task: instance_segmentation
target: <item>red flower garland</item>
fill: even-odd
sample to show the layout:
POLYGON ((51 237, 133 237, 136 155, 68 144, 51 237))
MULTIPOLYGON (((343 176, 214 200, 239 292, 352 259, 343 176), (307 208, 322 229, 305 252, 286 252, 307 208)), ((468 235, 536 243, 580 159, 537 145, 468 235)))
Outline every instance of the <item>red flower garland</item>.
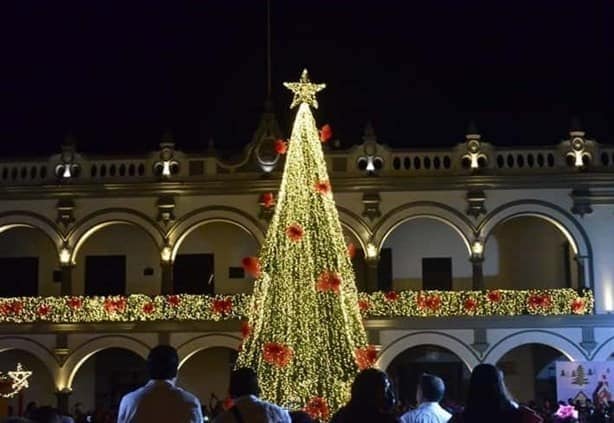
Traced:
POLYGON ((242 266, 247 274, 251 277, 256 278, 260 277, 261 271, 261 265, 258 257, 250 256, 251 257, 246 257, 242 259, 242 266))
POLYGON ((329 181, 327 180, 320 180, 314 184, 314 190, 323 195, 328 195, 331 191, 331 186, 329 181))
POLYGON ((263 359, 268 363, 277 367, 284 367, 289 364, 293 357, 294 351, 288 346, 284 344, 274 342, 270 342, 263 345, 263 359))
POLYGON ((532 294, 528 299, 528 304, 529 308, 549 308, 551 305, 551 299, 549 295, 545 294, 532 294))
POLYGON ((112 298, 108 298, 105 300, 104 307, 105 311, 110 314, 115 312, 119 313, 123 313, 125 311, 126 305, 126 299, 122 297, 123 298, 116 299, 112 298))
POLYGON ((148 302, 143 305, 143 312, 146 314, 153 314, 155 310, 155 306, 153 302, 148 302))
POLYGON ((384 298, 389 301, 397 301, 399 297, 399 295, 397 292, 393 291, 389 291, 384 294, 384 298))
POLYGON ((286 154, 288 147, 288 142, 281 139, 279 139, 275 141, 274 146, 276 153, 282 155, 286 154))
POLYGON ((340 293, 341 277, 335 272, 329 271, 327 272, 323 272, 319 277, 316 286, 317 291, 322 292, 332 292, 338 294, 340 293))
POLYGON ((351 260, 353 260, 355 258, 356 252, 356 247, 353 243, 349 243, 347 246, 347 253, 350 259, 351 260))
POLYGON ((43 317, 47 316, 51 311, 51 306, 50 306, 46 304, 41 304, 43 305, 40 305, 37 311, 38 316, 43 317))
POLYGON ((214 314, 227 315, 232 312, 233 305, 231 297, 227 297, 221 299, 217 298, 213 300, 211 308, 214 314))
POLYGON ((364 299, 360 299, 358 302, 359 311, 364 312, 368 311, 371 306, 371 305, 369 301, 364 299))
POLYGON ((440 296, 436 294, 424 296, 420 292, 416 299, 417 306, 421 309, 427 309, 431 311, 436 311, 441 307, 442 301, 440 296))
POLYGON ((15 300, 17 301, 6 302, 0 305, 0 314, 5 315, 16 315, 20 314, 23 309, 23 303, 20 301, 15 300))
POLYGON ((330 408, 325 398, 321 397, 312 397, 308 402, 304 409, 304 410, 312 419, 322 421, 327 421, 330 415, 330 408))
POLYGON ((273 193, 269 192, 268 192, 261 195, 260 201, 263 207, 268 208, 266 209, 273 207, 275 204, 275 197, 273 193))
POLYGON ((577 314, 584 314, 586 310, 586 304, 583 298, 577 298, 571 301, 571 309, 572 313, 577 314))
POLYGON ((501 301, 502 297, 501 292, 498 290, 488 291, 487 296, 488 300, 494 303, 497 303, 501 301))
POLYGON ((319 132, 321 142, 324 143, 328 142, 331 139, 332 135, 332 129, 330 125, 328 124, 324 124, 326 125, 323 125, 319 132))
POLYGON ((474 312, 476 309, 478 304, 476 300, 472 297, 466 298, 463 304, 464 309, 469 312, 474 312))
POLYGON ((367 347, 361 348, 357 348, 355 351, 355 361, 359 369, 362 370, 372 367, 375 363, 377 359, 377 351, 374 345, 368 345, 367 347))
POLYGON ((170 295, 166 297, 166 299, 168 304, 173 307, 177 307, 181 302, 181 298, 177 295, 170 295))
POLYGON ((81 298, 77 297, 72 297, 67 300, 68 305, 71 309, 76 310, 81 309, 83 305, 83 301, 81 298))
POLYGON ((292 241, 297 242, 301 240, 304 234, 304 230, 301 225, 297 223, 293 223, 286 228, 286 234, 292 241))
POLYGON ((251 335, 252 331, 252 327, 250 326, 249 322, 245 321, 241 323, 241 330, 242 338, 244 339, 251 335))

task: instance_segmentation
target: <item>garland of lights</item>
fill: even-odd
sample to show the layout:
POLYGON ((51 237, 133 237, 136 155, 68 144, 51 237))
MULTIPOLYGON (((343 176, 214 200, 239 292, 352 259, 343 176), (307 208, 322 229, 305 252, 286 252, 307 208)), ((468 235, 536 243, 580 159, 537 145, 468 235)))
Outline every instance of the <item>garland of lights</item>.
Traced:
POLYGON ((28 378, 32 375, 31 371, 24 370, 20 362, 19 364, 18 362, 16 370, 9 371, 5 374, 0 373, 0 382, 3 384, 10 384, 10 390, 7 390, 7 392, 0 392, 0 397, 3 398, 8 399, 12 398, 16 395, 23 390, 28 388, 29 386, 28 378))
MULTIPOLYGON (((175 295, 150 297, 141 293, 127 296, 99 297, 20 297, 0 299, 0 323, 91 323, 114 322, 183 321, 213 321, 245 319, 252 295, 242 294, 209 296, 201 295, 175 295)), ((564 289, 532 290, 450 291, 398 291, 359 293, 359 306, 362 317, 366 319, 372 318, 496 316, 540 315, 544 316, 567 315, 589 315, 593 313, 594 302, 592 290, 577 291, 569 288, 564 289)), ((328 281, 328 290, 334 290, 328 281)))

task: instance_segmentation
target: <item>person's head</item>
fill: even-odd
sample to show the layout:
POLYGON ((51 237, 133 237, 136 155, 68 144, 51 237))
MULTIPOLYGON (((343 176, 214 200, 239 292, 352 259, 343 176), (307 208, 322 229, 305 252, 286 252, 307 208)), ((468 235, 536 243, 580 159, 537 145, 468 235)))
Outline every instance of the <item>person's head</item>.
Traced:
POLYGON ((231 372, 229 391, 229 393, 232 398, 238 398, 244 396, 251 395, 258 396, 260 393, 256 371, 250 368, 240 368, 231 372))
POLYGON ((370 368, 360 372, 356 377, 351 388, 351 397, 350 404, 357 407, 375 409, 384 411, 388 411, 394 407, 395 403, 394 394, 389 379, 385 373, 376 369, 370 368))
POLYGON ((466 409, 473 413, 479 413, 480 411, 494 415, 508 410, 514 407, 512 401, 504 382, 503 373, 493 365, 489 364, 480 364, 473 369, 470 380, 466 409))
POLYGON ((416 398, 418 403, 429 402, 440 402, 443 398, 445 391, 445 385, 442 379, 434 375, 425 373, 421 375, 417 388, 416 398))
POLYGON ((152 349, 148 355, 147 364, 150 379, 159 380, 168 380, 176 378, 179 361, 177 351, 173 347, 165 345, 160 345, 152 349))
POLYGON ((300 410, 296 410, 294 411, 290 411, 289 413, 292 423, 313 423, 314 421, 309 415, 309 414, 304 411, 300 410))
POLYGON ((40 423, 61 423, 62 419, 60 413, 55 409, 46 405, 35 410, 30 418, 33 422, 40 423))

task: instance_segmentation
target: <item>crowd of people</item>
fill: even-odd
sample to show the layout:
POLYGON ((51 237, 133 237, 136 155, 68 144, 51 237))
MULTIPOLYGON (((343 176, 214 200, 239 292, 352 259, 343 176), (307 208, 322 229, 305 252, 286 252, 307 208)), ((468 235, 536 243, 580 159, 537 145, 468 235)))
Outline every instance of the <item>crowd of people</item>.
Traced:
MULTIPOLYGON (((392 384, 385 373, 376 369, 366 369, 357 375, 352 385, 350 401, 331 417, 330 423, 357 423, 364 422, 387 423, 541 423, 614 423, 614 402, 595 404, 589 400, 581 404, 570 399, 566 402, 521 405, 510 396, 505 384, 503 373, 491 364, 480 364, 473 369, 464 407, 450 405, 443 401, 445 393, 445 382, 436 375, 423 374, 417 383, 416 408, 407 409, 398 403, 392 384)), ((148 357, 147 363, 150 380, 143 386, 127 394, 122 398, 118 412, 111 415, 87 415, 76 408, 73 416, 65 415, 51 407, 37 407, 30 403, 23 418, 8 418, 7 422, 64 423, 106 423, 111 421, 121 423, 203 423, 211 420, 216 423, 307 423, 316 422, 304 410, 288 410, 259 398, 260 391, 257 375, 252 369, 242 368, 232 371, 229 390, 231 404, 224 406, 221 401, 215 401, 203 408, 197 397, 175 385, 179 362, 177 352, 173 347, 161 345, 152 349, 148 357)))

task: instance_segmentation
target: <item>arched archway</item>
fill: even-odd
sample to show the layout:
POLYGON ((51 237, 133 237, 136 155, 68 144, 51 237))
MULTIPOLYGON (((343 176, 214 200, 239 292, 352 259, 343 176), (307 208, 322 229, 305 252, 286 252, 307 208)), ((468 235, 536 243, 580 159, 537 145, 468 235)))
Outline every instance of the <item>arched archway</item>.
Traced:
MULTIPOLYGON (((593 274, 592 249, 588 235, 580 223, 564 209, 554 204, 540 200, 519 200, 504 204, 493 210, 487 215, 477 229, 477 232, 482 239, 487 240, 497 225, 513 218, 524 216, 529 216, 546 221, 556 227, 569 243, 571 249, 581 262, 583 267, 581 270, 585 286, 593 287, 593 274)), ((487 249, 484 254, 488 254, 487 249)))
POLYGON ((601 343, 597 349, 593 352, 592 361, 600 362, 612 360, 614 359, 613 354, 614 356, 614 336, 613 336, 601 343))
POLYGON ((152 346, 151 344, 147 344, 142 341, 126 336, 102 336, 93 339, 81 345, 72 352, 67 358, 62 368, 62 382, 59 388, 72 388, 73 380, 79 369, 89 358, 98 352, 106 349, 113 348, 128 350, 139 356, 145 360, 152 346))
POLYGON ((453 290, 471 289, 472 283, 472 266, 469 258, 470 254, 467 248, 467 240, 462 233, 449 222, 428 216, 413 216, 394 226, 385 238, 380 250, 378 282, 381 290, 417 290, 422 289, 453 290))
POLYGON ((61 388, 60 366, 53 352, 46 346, 31 339, 23 337, 7 336, 3 337, 0 337, 0 353, 14 350, 23 351, 36 358, 39 362, 43 364, 45 369, 50 375, 54 383, 55 388, 61 388))
POLYGON ((485 287, 491 289, 549 289, 570 287, 579 288, 582 277, 579 271, 575 250, 575 244, 570 244, 569 238, 559 228, 548 220, 540 217, 525 214, 510 217, 499 222, 496 226, 492 228, 486 239, 485 248, 484 275, 485 287))
POLYGON ((229 293, 251 292, 253 288, 253 281, 251 277, 243 272, 242 259, 247 256, 257 256, 259 251, 259 245, 255 237, 240 226, 226 221, 203 221, 185 231, 174 246, 173 272, 174 292, 196 294, 229 293))
POLYGON ((76 369, 71 382, 72 392, 70 399, 72 404, 81 403, 84 410, 94 410, 113 415, 117 412, 122 396, 144 385, 148 379, 146 360, 139 354, 129 349, 115 346, 102 349, 90 354, 76 369))
POLYGON ((13 211, 15 212, 4 213, 0 213, 0 234, 5 231, 17 227, 27 227, 40 230, 46 235, 56 248, 57 253, 63 242, 63 237, 61 232, 55 223, 44 216, 28 211, 13 211))
POLYGON ((582 348, 571 340, 561 334, 554 332, 542 330, 524 330, 504 337, 491 346, 485 355, 484 362, 495 364, 502 358, 505 353, 520 345, 527 344, 542 344, 554 348, 562 353, 565 357, 571 361, 580 361, 587 360, 588 356, 582 348))
POLYGON ((0 227, 0 266, 3 276, 0 286, 0 297, 31 296, 49 296, 60 295, 60 284, 53 282, 59 282, 58 274, 53 272, 59 269, 59 262, 58 251, 55 244, 56 240, 51 239, 41 228, 18 224, 0 227))
POLYGON ((517 346, 508 351, 495 364, 504 372, 506 385, 514 398, 518 401, 524 403, 535 401, 541 404, 545 399, 556 403, 556 361, 570 361, 562 352, 548 345, 534 343, 517 346))
POLYGON ((460 358, 451 351, 440 346, 426 344, 428 345, 418 345, 407 349, 394 358, 386 370, 395 383, 399 399, 404 405, 416 405, 416 389, 421 373, 428 373, 441 377, 446 385, 446 390, 444 401, 448 400, 458 403, 464 400, 465 393, 470 375, 470 370, 460 358))
POLYGON ((76 294, 82 292, 88 295, 112 295, 138 293, 153 295, 159 294, 161 289, 160 248, 161 237, 155 238, 150 231, 133 222, 112 220, 103 222, 89 228, 76 243, 72 258, 74 264, 73 275, 73 290, 76 294))
POLYGON ((33 372, 28 379, 29 387, 21 391, 19 395, 10 399, 5 400, 8 406, 12 407, 17 416, 24 410, 20 408, 31 402, 35 402, 39 406, 44 405, 55 406, 56 402, 54 394, 56 387, 53 372, 48 366, 48 364, 43 361, 36 355, 28 351, 16 348, 11 349, 3 349, 0 353, 0 371, 3 373, 10 371, 16 370, 18 363, 22 365, 23 370, 33 372))

